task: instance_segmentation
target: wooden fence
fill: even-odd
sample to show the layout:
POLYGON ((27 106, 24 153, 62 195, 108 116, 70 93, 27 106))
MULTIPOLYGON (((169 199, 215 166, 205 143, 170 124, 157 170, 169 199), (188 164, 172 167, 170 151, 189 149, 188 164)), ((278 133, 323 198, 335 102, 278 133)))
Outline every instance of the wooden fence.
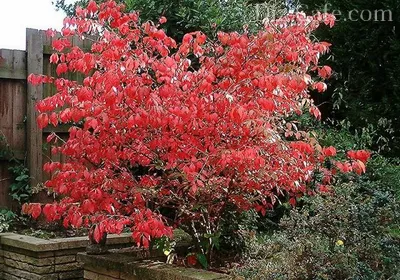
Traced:
MULTIPOLYGON (((5 142, 13 152, 15 157, 22 161, 25 161, 29 169, 30 174, 31 186, 35 187, 48 179, 48 175, 42 172, 42 167, 45 162, 51 160, 62 160, 59 155, 51 155, 50 149, 46 147, 46 139, 49 133, 53 131, 59 133, 65 133, 65 128, 39 129, 37 125, 36 120, 38 114, 35 109, 35 104, 38 100, 54 94, 54 87, 46 85, 41 87, 33 86, 27 83, 27 76, 32 73, 50 75, 55 76, 55 66, 49 63, 49 58, 52 53, 52 39, 45 34, 45 31, 32 29, 26 29, 26 51, 16 50, 0 49, 0 138, 3 138, 3 146, 5 142)), ((8 171, 9 163, 7 159, 0 159, 0 208, 13 208, 15 205, 9 195, 9 187, 12 182, 11 173, 8 171)), ((76 37, 71 39, 73 45, 86 49, 90 47, 90 43, 76 37)), ((69 73, 68 78, 73 78, 77 74, 69 73)))

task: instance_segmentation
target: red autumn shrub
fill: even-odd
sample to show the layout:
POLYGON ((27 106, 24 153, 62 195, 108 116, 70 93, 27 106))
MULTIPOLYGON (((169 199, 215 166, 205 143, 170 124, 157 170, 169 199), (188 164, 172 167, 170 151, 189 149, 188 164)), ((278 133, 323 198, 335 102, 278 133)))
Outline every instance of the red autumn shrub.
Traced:
MULTIPOLYGON (((218 33, 219 42, 209 42, 202 32, 187 33, 179 45, 151 22, 140 24, 136 13, 123 13, 123 6, 109 1, 98 6, 92 1, 86 9, 78 7, 76 18, 65 19, 61 38, 52 42, 55 52, 50 59, 57 67, 57 76, 68 72, 81 72, 87 76, 81 83, 63 78, 30 75, 29 79, 32 84, 53 83, 58 93, 39 102, 36 109, 41 113, 37 122, 41 128, 51 125, 72 124, 67 141, 53 147, 53 153, 61 153, 67 157, 65 163, 51 162, 45 164, 44 170, 55 174, 44 184, 60 196, 59 201, 44 206, 42 211, 49 221, 62 219, 65 227, 94 226, 94 239, 99 241, 104 233, 120 233, 125 227, 129 227, 138 245, 148 246, 151 239, 163 236, 172 236, 172 227, 179 226, 191 234, 198 243, 198 249, 206 254, 212 249, 213 236, 218 231, 221 214, 228 205, 234 205, 238 211, 253 209, 263 213, 285 197, 294 205, 297 197, 326 189, 336 168, 346 171, 364 170, 365 154, 349 155, 355 160, 345 163, 337 163, 332 170, 324 167, 324 162, 337 154, 333 147, 322 148, 308 131, 299 131, 294 123, 287 121, 289 117, 309 112, 318 119, 321 114, 307 94, 309 89, 326 90, 323 80, 331 74, 329 66, 319 67, 318 57, 328 51, 329 43, 311 41, 310 34, 322 23, 333 25, 333 16, 319 14, 311 18, 301 14, 293 14, 269 23, 255 35, 234 33, 218 33), (93 35, 97 38, 88 52, 71 45, 68 38, 73 35, 82 36, 93 35), (175 216, 172 222, 162 217, 159 210, 166 207, 172 209, 175 216), (324 174, 322 181, 313 186, 316 172, 324 174), (205 239, 208 246, 200 246, 205 239)), ((62 142, 61 138, 52 133, 47 142, 62 142)), ((25 207, 27 213, 38 216, 38 207, 31 208, 25 207)))

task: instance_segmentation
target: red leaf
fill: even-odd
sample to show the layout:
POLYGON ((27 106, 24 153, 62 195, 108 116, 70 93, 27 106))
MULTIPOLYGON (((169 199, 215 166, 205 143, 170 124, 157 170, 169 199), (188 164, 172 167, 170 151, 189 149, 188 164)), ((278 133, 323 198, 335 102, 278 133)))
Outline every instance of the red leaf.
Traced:
POLYGON ((197 263, 197 259, 196 255, 192 254, 191 254, 189 255, 188 255, 186 259, 187 259, 187 262, 189 266, 195 266, 197 263))
POLYGON ((37 119, 37 123, 39 128, 42 129, 48 125, 49 123, 49 118, 47 114, 45 113, 43 113, 39 115, 37 119))
POLYGON ((66 63, 60 63, 62 64, 58 64, 56 70, 57 75, 59 76, 67 72, 68 71, 68 67, 66 63))
POLYGON ((40 203, 33 203, 31 204, 30 205, 30 213, 34 219, 37 219, 40 215, 42 210, 41 207, 40 203))
POLYGON ((56 214, 56 207, 55 205, 47 204, 43 207, 43 213, 45 216, 48 222, 51 222, 55 220, 56 214))
POLYGON ((83 201, 82 205, 82 209, 83 213, 87 214, 91 214, 95 212, 95 204, 92 200, 88 199, 87 199, 83 201))
POLYGON ((323 148, 323 154, 328 157, 331 157, 336 155, 336 151, 335 147, 331 146, 329 147, 323 148))
POLYGON ((50 37, 54 37, 56 34, 57 33, 56 30, 52 29, 50 29, 50 28, 45 31, 46 36, 50 37))
POLYGON ((27 79, 29 83, 30 83, 34 86, 41 85, 44 81, 45 77, 41 75, 34 74, 30 74, 27 79))
POLYGON ((273 111, 275 108, 275 104, 273 100, 271 99, 266 99, 262 98, 258 100, 258 102, 260 105, 262 109, 269 111, 273 111))
POLYGON ((71 220, 71 225, 75 227, 76 228, 80 228, 82 224, 83 221, 82 216, 80 213, 74 213, 74 214, 71 220))
POLYGON ((59 59, 58 54, 54 53, 50 56, 50 63, 56 64, 57 62, 58 64, 59 59))
POLYGON ((58 124, 58 115, 54 112, 52 112, 49 118, 50 123, 54 126, 57 126, 58 124))
POLYGON ((318 73, 320 77, 325 79, 330 77, 332 73, 332 69, 328 66, 324 66, 318 69, 318 73))
POLYGON ((101 241, 103 234, 103 232, 101 228, 100 229, 100 225, 96 225, 93 233, 94 241, 95 239, 96 243, 99 243, 101 241))
POLYGON ((87 8, 87 10, 88 12, 93 14, 97 12, 98 8, 96 2, 92 0, 91 0, 88 5, 87 8))
POLYGON ((322 82, 318 82, 314 84, 314 89, 315 89, 319 92, 321 93, 325 91, 326 91, 327 87, 328 86, 324 83, 322 82))

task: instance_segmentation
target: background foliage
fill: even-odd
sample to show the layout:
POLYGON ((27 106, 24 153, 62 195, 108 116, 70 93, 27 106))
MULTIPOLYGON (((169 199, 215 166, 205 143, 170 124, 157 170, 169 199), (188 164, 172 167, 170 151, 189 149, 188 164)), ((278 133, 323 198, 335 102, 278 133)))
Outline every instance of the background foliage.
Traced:
POLYGON ((399 1, 387 0, 360 0, 356 1, 338 0, 301 0, 301 9, 309 13, 318 10, 322 11, 328 6, 328 12, 342 13, 338 18, 334 29, 322 28, 316 32, 316 38, 332 43, 331 56, 328 63, 336 72, 328 87, 328 94, 320 99, 320 103, 327 101, 329 105, 324 108, 323 115, 339 120, 348 119, 353 128, 367 127, 372 124, 377 130, 377 134, 374 138, 374 150, 380 147, 379 138, 383 136, 390 139, 388 147, 392 149, 391 155, 400 156, 400 120, 398 114, 400 110, 400 83, 398 78, 400 74, 400 12, 399 1), (374 17, 375 11, 391 11, 392 21, 390 21, 387 13, 384 22, 378 12, 378 20, 365 21, 355 16, 363 11, 366 18, 368 10, 374 17), (355 21, 349 20, 348 13, 353 10, 357 11, 352 14, 355 21))
MULTIPOLYGON (((180 41, 186 33, 200 30, 212 38, 216 36, 217 31, 238 31, 243 30, 243 26, 248 26, 250 30, 254 30, 262 24, 262 21, 264 17, 274 18, 278 17, 287 12, 283 1, 279 0, 250 1, 246 0, 233 0, 229 1, 219 0, 173 0, 169 1, 157 0, 120 0, 126 5, 127 11, 139 11, 142 22, 150 20, 156 23, 161 16, 165 16, 169 21, 161 26, 166 30, 168 35, 180 41)), ((65 4, 65 0, 57 0, 54 4, 56 8, 63 10, 70 16, 75 13, 75 7, 79 5, 84 7, 90 1, 86 0, 80 0, 73 4, 65 4)), ((103 0, 96 0, 97 4, 105 1, 103 0)))

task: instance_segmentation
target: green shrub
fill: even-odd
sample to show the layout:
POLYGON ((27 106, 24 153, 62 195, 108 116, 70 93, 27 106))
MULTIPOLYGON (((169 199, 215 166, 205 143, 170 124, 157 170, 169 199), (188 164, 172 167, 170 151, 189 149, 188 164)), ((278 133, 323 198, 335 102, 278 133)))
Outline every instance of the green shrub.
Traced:
POLYGON ((371 279, 400 279, 400 206, 397 196, 388 188, 367 188, 363 178, 359 182, 351 181, 339 184, 333 196, 317 196, 303 199, 301 208, 292 210, 289 216, 282 218, 280 225, 281 229, 270 236, 254 237, 248 238, 244 265, 235 269, 234 274, 242 275, 247 279, 371 279))

